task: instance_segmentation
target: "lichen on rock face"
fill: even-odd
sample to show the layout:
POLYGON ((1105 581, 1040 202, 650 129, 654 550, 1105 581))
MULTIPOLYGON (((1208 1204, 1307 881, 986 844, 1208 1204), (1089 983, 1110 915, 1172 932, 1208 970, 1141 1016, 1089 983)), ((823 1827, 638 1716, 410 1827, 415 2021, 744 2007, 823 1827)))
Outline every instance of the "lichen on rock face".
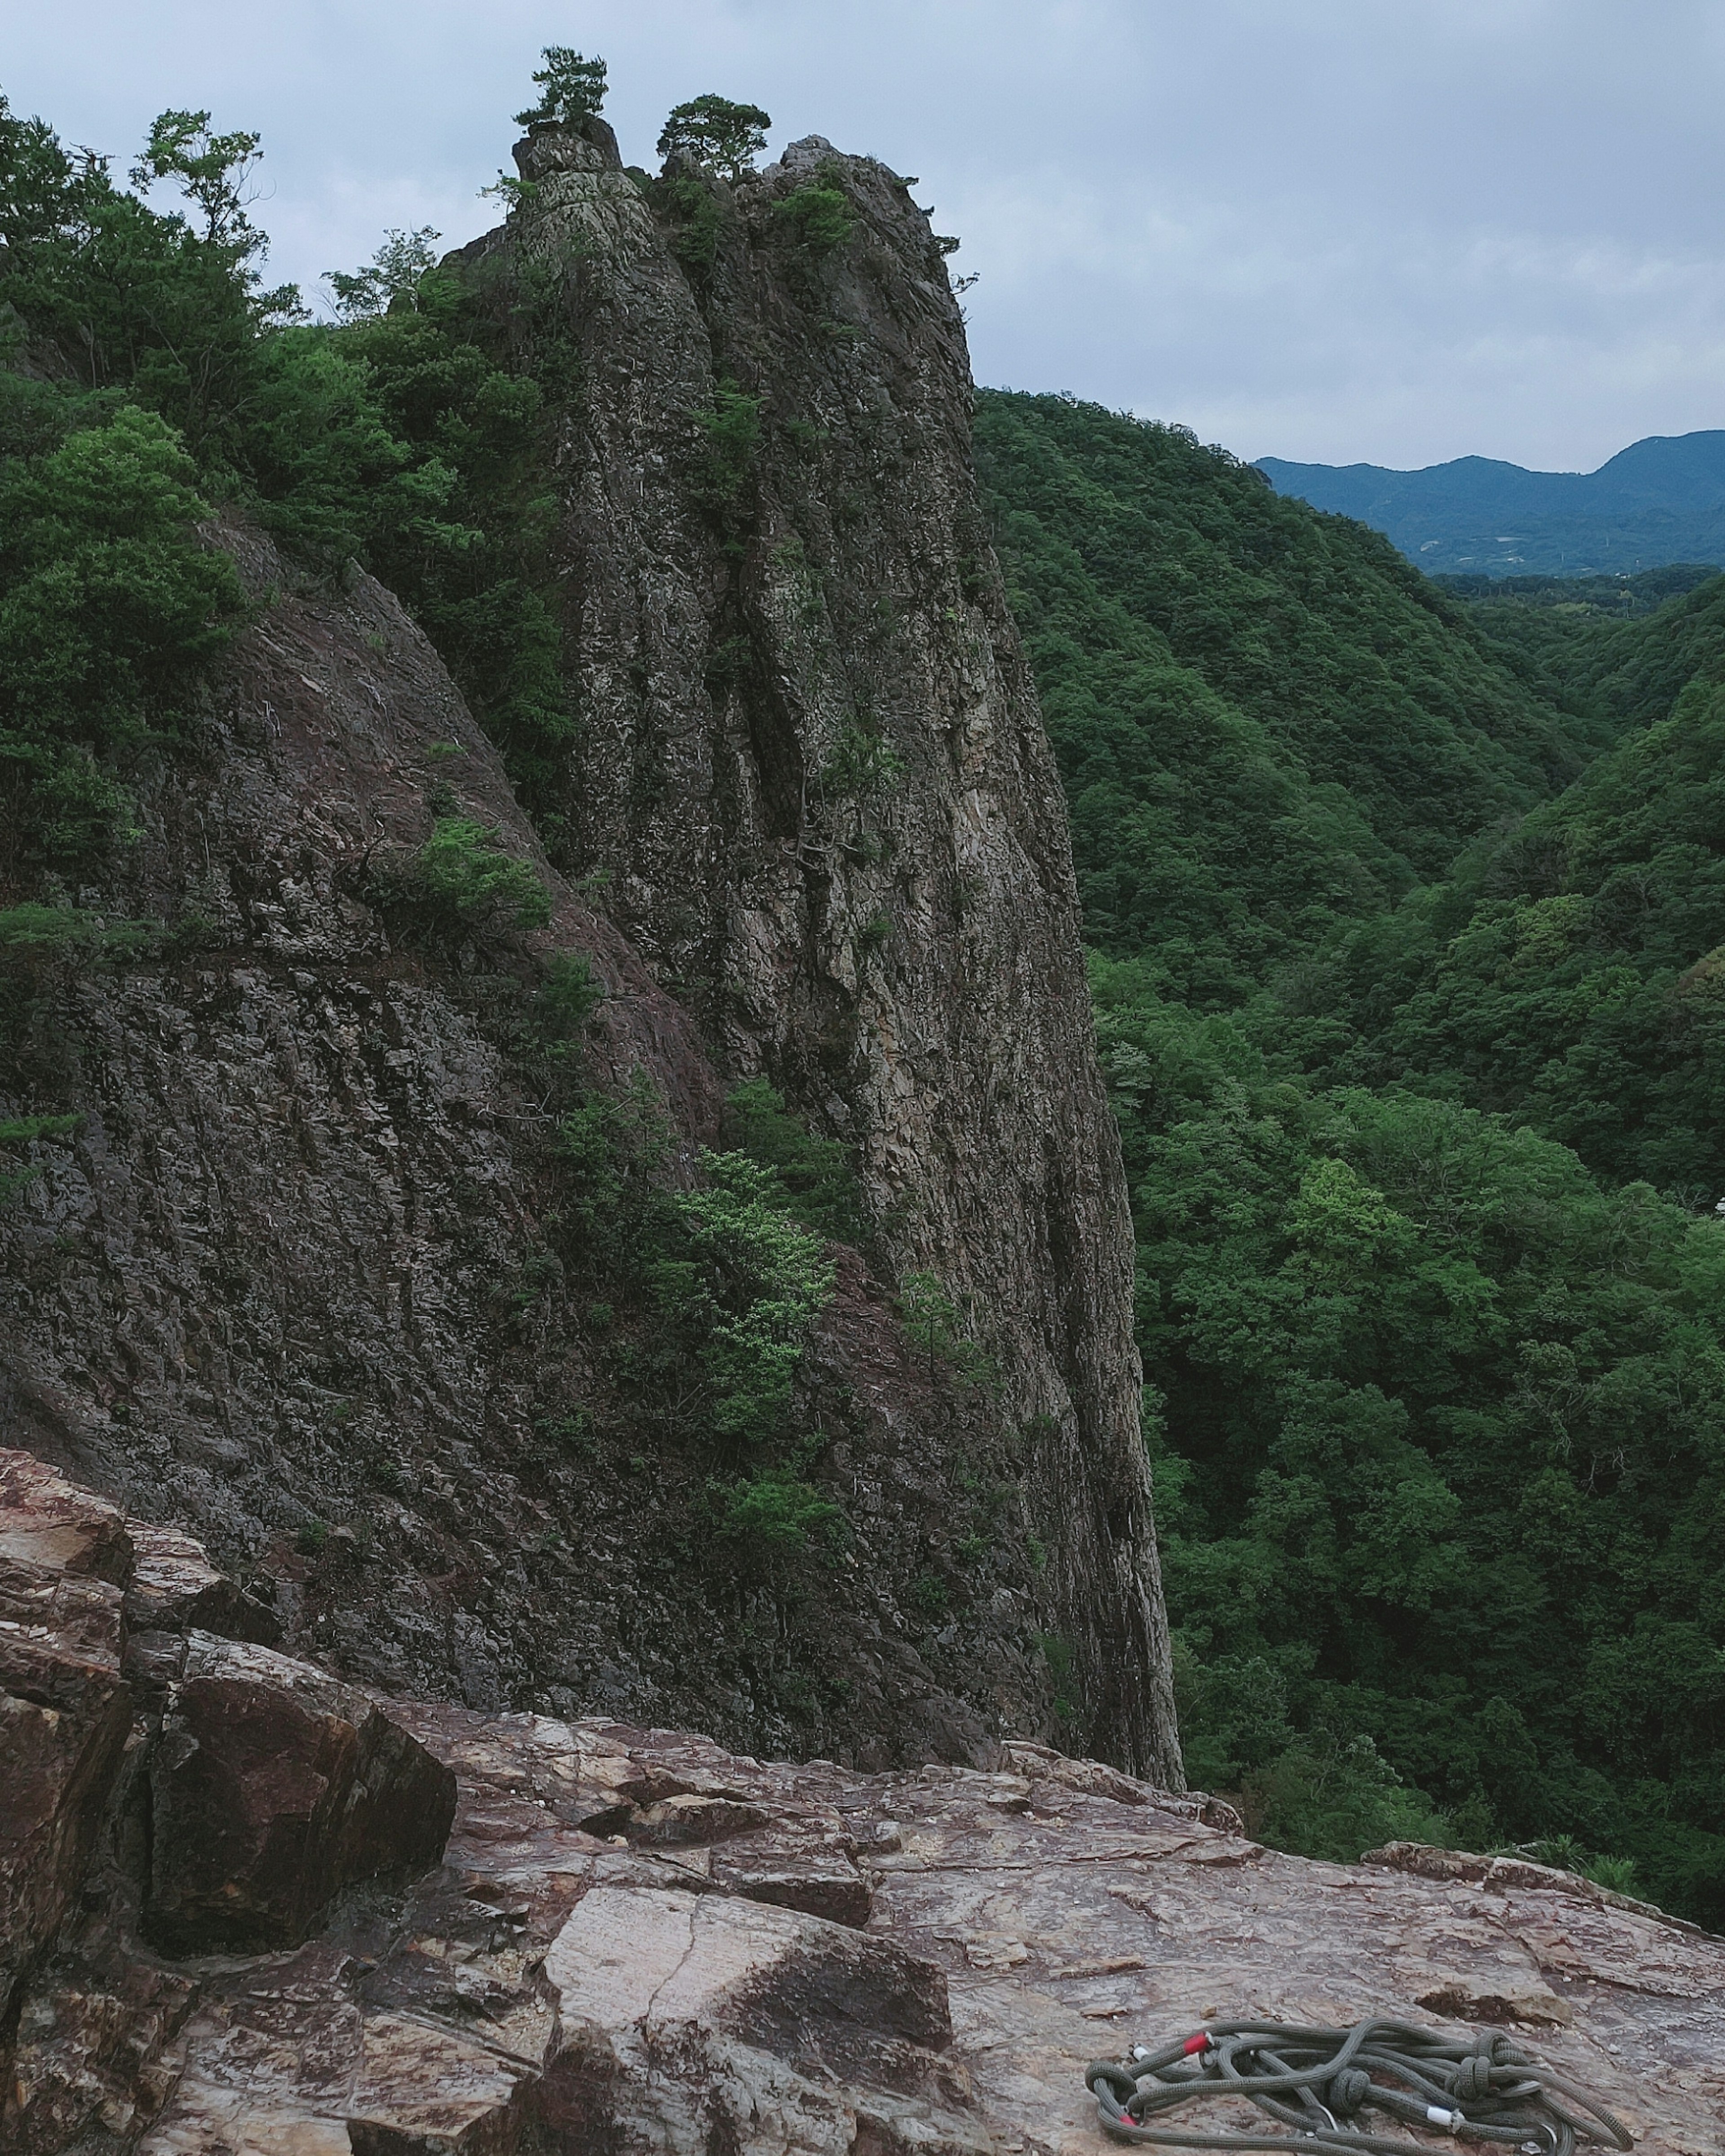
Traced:
POLYGON ((214 528, 256 610, 212 690, 199 742, 139 793, 141 839, 78 896, 79 938, 11 954, 0 1086, 7 1106, 82 1116, 44 1135, 0 1222, 8 1266, 0 1391, 14 1435, 169 1527, 196 1527, 244 1576, 253 1624, 365 1681, 495 1707, 611 1711, 710 1727, 738 1744, 886 1764, 937 1756, 986 1765, 1002 1735, 1058 1736, 1176 1784, 1178 1768, 1130 1323, 1131 1238, 1117 1148, 1095 1063, 1061 797, 971 485, 963 332, 936 241, 894 175, 813 139, 734 187, 675 159, 657 182, 624 172, 603 122, 537 128, 520 153, 531 192, 451 270, 555 342, 547 470, 560 501, 555 590, 576 731, 562 782, 544 776, 549 854, 426 639, 370 578, 315 586, 241 525, 214 528), (737 1084, 754 1080, 855 1163, 857 1249, 803 1267, 820 1294, 783 1298, 742 1279, 741 1214, 711 1248, 685 1203, 737 1084))

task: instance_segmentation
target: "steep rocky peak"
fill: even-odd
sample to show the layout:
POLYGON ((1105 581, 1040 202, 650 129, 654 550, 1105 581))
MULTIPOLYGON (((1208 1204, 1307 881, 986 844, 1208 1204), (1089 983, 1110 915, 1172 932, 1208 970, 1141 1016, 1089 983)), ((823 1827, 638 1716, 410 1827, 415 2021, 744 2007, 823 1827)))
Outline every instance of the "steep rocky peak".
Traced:
POLYGON ((165 767, 139 806, 146 835, 100 898, 110 915, 195 924, 184 936, 30 962, 17 1102, 83 1116, 0 1222, 8 1260, 0 1404, 18 1440, 173 1526, 203 1531, 303 1647, 369 1683, 500 1707, 699 1723, 729 1742, 880 1768, 937 1757, 989 1765, 1003 1738, 1067 1738, 1176 1788, 1180 1776, 1131 1322, 1132 1243, 1123 1177, 1092 1038, 1062 796, 974 492, 963 328, 936 239, 897 176, 812 137, 736 186, 674 162, 657 181, 623 169, 606 127, 531 134, 510 221, 455 259, 487 304, 550 335, 546 467, 558 503, 552 587, 577 733, 543 844, 429 641, 379 584, 308 583, 241 527, 211 534, 243 564, 261 611, 215 688, 201 755, 165 767), (809 1334, 779 1451, 743 1455, 711 1424, 706 1350, 683 1346, 649 1274, 620 1276, 591 1223, 608 1130, 663 1116, 662 1178, 689 1186, 736 1083, 762 1076, 855 1163, 863 1224, 809 1334), (547 925, 428 924, 399 895, 440 822, 454 819, 539 880, 547 925), (603 997, 558 1064, 534 1045, 547 966, 579 958, 603 997), (843 1532, 740 1545, 714 1524, 787 1495, 843 1532))
POLYGON ((622 161, 614 131, 604 120, 592 115, 578 125, 546 126, 531 131, 515 145, 511 155, 523 181, 539 184, 560 172, 622 171, 622 161))
POLYGON ((564 619, 583 734, 570 812, 579 873, 608 879, 609 913, 700 1020, 722 1069, 768 1076, 818 1125, 857 1147, 872 1222, 895 1275, 936 1275, 1004 1373, 1004 1414, 1033 1435, 1029 1468, 1088 1686, 1110 1697, 1115 1743, 1167 1778, 1177 1774, 1130 1316, 1132 1252, 1123 1179, 1091 1040, 1064 801, 976 496, 970 454, 971 383, 962 320, 929 220, 897 174, 812 136, 734 186, 674 161, 657 182, 612 167, 608 138, 522 145, 537 188, 469 258, 484 275, 553 279, 559 322, 580 357, 557 426, 564 619))

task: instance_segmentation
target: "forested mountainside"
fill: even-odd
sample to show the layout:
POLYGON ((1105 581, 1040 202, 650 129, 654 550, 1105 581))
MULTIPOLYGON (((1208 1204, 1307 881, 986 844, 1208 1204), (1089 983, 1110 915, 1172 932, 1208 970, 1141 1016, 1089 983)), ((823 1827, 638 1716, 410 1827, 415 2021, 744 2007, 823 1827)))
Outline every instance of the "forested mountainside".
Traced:
POLYGON ((1149 1419, 1188 1764, 1198 1782, 1242 1793, 1258 1831, 1310 1852, 1345 1856, 1394 1833, 1478 1845, 1534 1842, 1712 1922, 1725 1922, 1725 1251, 1720 901, 1721 579, 1635 613, 1469 603, 1423 583, 1373 531, 1276 497, 1255 473, 1183 434, 1055 399, 988 393, 978 416, 983 492, 1069 788, 1105 1059, 1123 1133, 1139 1240, 1139 1341, 1158 1408, 1149 1419))
POLYGON ((1066 400, 984 393, 978 405, 977 459, 1071 803, 1076 860, 1091 940, 1114 955, 1141 952, 1200 1000, 1231 1000, 1337 921, 1366 916, 1449 864, 1462 839, 1540 800, 1608 739, 1584 713, 1562 716, 1499 661, 1458 610, 1372 533, 1277 497, 1252 468, 1203 448, 1179 429, 1151 428, 1066 400))
POLYGON ((0 765, 8 808, 0 889, 3 1417, 9 1436, 146 1513, 206 1534, 305 1650, 365 1680, 480 1706, 634 1712, 784 1753, 987 1761, 1003 1728, 1045 1733, 1179 1783, 1132 1322, 1132 1241, 1117 1140, 1097 1065, 1061 792, 973 492, 963 326, 939 244, 906 180, 812 137, 757 172, 763 116, 710 98, 670 116, 662 172, 626 171, 598 109, 603 65, 552 51, 496 232, 439 264, 426 235, 393 234, 369 269, 335 277, 345 320, 314 325, 291 290, 268 290, 246 204, 256 137, 163 114, 126 187, 37 121, 0 120, 0 765), (146 182, 177 186, 183 210, 152 208, 146 182))
POLYGON ((1411 559, 1429 571, 1512 578, 1533 574, 1631 574, 1670 563, 1725 561, 1725 430, 1702 430, 1676 437, 1650 437, 1631 444, 1591 473, 1534 471, 1500 460, 1471 455, 1417 470, 1301 464, 1266 456, 1257 465, 1280 492, 1363 521, 1385 533, 1411 559))

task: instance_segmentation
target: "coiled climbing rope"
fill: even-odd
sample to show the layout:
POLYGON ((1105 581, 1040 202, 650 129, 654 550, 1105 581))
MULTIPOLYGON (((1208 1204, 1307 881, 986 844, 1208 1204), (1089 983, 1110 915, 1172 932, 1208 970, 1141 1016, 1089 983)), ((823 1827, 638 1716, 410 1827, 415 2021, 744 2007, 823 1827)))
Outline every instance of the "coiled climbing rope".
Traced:
POLYGON ((1517 2156, 1574 2156, 1579 2139, 1629 2152, 1634 2144, 1626 2128, 1589 2092, 1536 2062, 1500 2032, 1460 2039, 1399 2020, 1373 2019, 1342 2028, 1224 2020, 1153 2051, 1140 2046, 1122 2060, 1093 2061, 1085 2074, 1105 2131, 1116 2140, 1171 2148, 1287 2151, 1291 2146, 1359 2152, 1359 2156, 1433 2156, 1432 2143, 1376 2129, 1363 2115, 1380 2111, 1389 2120, 1516 2151, 1517 2156), (1221 2097, 1246 2097, 1287 2130, 1281 2132, 1205 2131, 1147 2123, 1189 2103, 1221 2097))

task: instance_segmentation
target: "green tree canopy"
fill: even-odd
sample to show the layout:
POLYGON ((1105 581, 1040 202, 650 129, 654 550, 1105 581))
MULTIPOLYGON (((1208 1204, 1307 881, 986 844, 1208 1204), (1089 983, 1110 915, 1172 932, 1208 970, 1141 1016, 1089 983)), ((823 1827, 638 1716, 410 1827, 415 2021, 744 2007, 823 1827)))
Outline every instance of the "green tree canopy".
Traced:
POLYGON ((539 102, 515 116, 517 124, 530 128, 573 126, 583 118, 596 116, 602 109, 607 89, 607 64, 601 57, 588 58, 567 47, 552 45, 543 49, 544 67, 533 71, 532 80, 542 89, 539 102))
POLYGON ((173 110, 162 113, 152 124, 144 151, 131 172, 134 185, 145 187, 165 179, 172 180, 205 216, 204 239, 218 245, 249 249, 261 243, 245 212, 254 197, 248 189, 259 158, 261 136, 254 132, 212 133, 209 111, 173 110))
POLYGON ((435 244, 441 235, 429 225, 411 232, 391 228, 370 264, 357 272, 326 271, 326 278, 336 296, 338 311, 345 321, 357 321, 385 313, 398 299, 411 305, 416 304, 420 281, 437 264, 435 244))
POLYGON ((672 109, 656 145, 660 157, 685 153, 703 164, 716 167, 734 182, 752 168, 754 158, 764 149, 771 116, 761 108, 708 93, 672 109))

